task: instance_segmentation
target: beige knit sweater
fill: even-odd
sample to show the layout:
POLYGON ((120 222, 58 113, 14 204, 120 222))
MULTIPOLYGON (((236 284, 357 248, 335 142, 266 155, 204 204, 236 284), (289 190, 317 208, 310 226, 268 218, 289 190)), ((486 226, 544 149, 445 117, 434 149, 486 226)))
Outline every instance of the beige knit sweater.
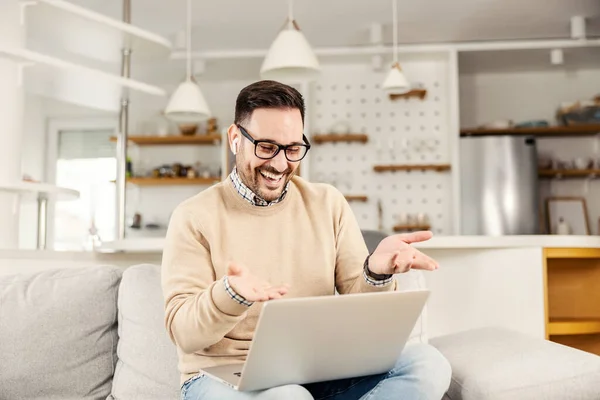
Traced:
POLYGON ((362 273, 364 260, 368 254, 360 229, 351 209, 342 194, 330 185, 311 183, 299 177, 293 177, 286 198, 279 203, 266 207, 254 206, 240 196, 228 179, 202 192, 180 204, 174 211, 169 225, 162 261, 162 286, 166 305, 165 316, 166 330, 177 347, 182 382, 196 374, 200 368, 245 360, 255 329, 262 303, 255 303, 249 307, 233 300, 225 290, 223 278, 230 260, 243 264, 257 276, 275 285, 285 283, 291 285, 287 297, 334 295, 336 288, 340 294, 395 290, 395 280, 383 286, 373 286, 365 280, 362 273))

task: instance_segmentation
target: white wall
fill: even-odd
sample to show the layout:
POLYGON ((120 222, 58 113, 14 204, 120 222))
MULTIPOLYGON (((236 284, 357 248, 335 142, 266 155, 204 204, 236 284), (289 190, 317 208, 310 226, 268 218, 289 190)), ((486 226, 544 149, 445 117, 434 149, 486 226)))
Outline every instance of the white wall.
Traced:
MULTIPOLYGON (((582 50, 577 52, 566 52, 564 65, 550 65, 548 52, 517 52, 474 55, 464 55, 461 61, 460 88, 460 119, 461 127, 474 127, 497 120, 509 119, 517 123, 529 120, 546 120, 551 124, 556 125, 555 113, 561 103, 582 100, 589 100, 600 93, 600 59, 595 49, 591 52, 582 50)), ((573 180, 541 180, 540 188, 542 200, 550 196, 583 196, 587 201, 591 232, 598 235, 598 221, 600 214, 600 182, 581 179, 573 180)), ((579 157, 591 158, 600 161, 600 143, 597 137, 570 137, 565 138, 538 138, 538 154, 566 161, 571 161, 579 157)))
POLYGON ((524 247, 523 248, 487 249, 425 249, 426 254, 440 262, 440 269, 433 272, 423 272, 427 288, 432 291, 427 306, 427 330, 430 338, 492 326, 515 330, 542 340, 545 336, 543 260, 542 247, 524 247))
POLYGON ((555 124, 555 114, 561 103, 587 99, 591 99, 600 92, 600 64, 598 68, 570 70, 563 68, 555 70, 536 70, 511 72, 469 73, 460 75, 460 108, 461 127, 472 127, 502 119, 509 119, 517 123, 529 120, 548 120, 551 124, 555 124))

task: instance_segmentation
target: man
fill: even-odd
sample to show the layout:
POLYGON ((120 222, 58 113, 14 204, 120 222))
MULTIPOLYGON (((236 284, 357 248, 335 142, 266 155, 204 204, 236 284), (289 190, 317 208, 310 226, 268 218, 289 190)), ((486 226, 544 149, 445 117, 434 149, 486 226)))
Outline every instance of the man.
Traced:
POLYGON ((261 81, 245 87, 237 97, 234 123, 228 129, 229 145, 236 157, 236 164, 229 178, 185 201, 174 210, 169 226, 163 255, 162 284, 166 305, 166 328, 178 351, 183 400, 258 399, 440 399, 449 386, 450 366, 434 347, 423 345, 407 346, 394 369, 385 374, 302 386, 290 385, 252 393, 237 392, 199 373, 200 368, 245 360, 263 302, 283 297, 334 295, 336 288, 340 294, 396 290, 394 275, 413 268, 431 270, 438 269, 437 263, 412 247, 409 243, 430 239, 430 232, 390 236, 382 241, 370 257, 355 217, 342 194, 330 185, 309 182, 293 174, 311 147, 303 134, 305 105, 301 94, 291 87, 272 81, 261 81))

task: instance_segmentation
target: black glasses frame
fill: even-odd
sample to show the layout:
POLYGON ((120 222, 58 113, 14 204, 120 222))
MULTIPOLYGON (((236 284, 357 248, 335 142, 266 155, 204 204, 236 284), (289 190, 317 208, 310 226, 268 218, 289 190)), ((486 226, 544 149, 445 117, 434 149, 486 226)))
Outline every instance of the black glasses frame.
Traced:
POLYGON ((271 140, 257 140, 250 136, 250 134, 241 125, 237 124, 236 125, 239 129, 244 137, 254 144, 254 153, 256 157, 265 160, 272 159, 277 156, 282 149, 284 152, 284 154, 287 160, 291 162, 298 162, 302 160, 308 153, 311 147, 311 145, 308 140, 304 134, 303 135, 304 144, 298 144, 282 145, 271 140), (278 147, 277 151, 270 157, 267 158, 259 156, 257 153, 257 146, 261 143, 268 143, 274 145, 278 147), (287 149, 291 147, 295 147, 298 146, 302 146, 306 148, 306 152, 304 154, 301 158, 296 160, 292 160, 288 157, 287 153, 287 149))

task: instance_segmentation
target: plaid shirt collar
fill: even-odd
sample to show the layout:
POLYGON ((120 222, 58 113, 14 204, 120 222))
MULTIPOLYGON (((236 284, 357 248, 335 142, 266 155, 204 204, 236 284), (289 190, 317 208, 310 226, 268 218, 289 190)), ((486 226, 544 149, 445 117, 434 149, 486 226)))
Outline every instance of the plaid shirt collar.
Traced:
POLYGON ((234 167, 230 175, 230 178, 234 186, 237 191, 242 197, 253 205, 258 206, 270 206, 278 203, 282 201, 286 195, 289 188, 289 181, 286 185, 280 197, 270 202, 263 199, 250 190, 241 180, 237 172, 236 166, 234 167))

